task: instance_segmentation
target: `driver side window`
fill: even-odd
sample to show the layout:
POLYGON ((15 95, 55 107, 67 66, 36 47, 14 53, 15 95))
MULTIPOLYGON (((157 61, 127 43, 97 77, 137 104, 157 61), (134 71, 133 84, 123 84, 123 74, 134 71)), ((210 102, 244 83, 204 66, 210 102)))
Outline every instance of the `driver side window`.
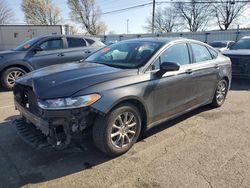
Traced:
POLYGON ((62 39, 50 39, 52 40, 48 40, 39 45, 42 49, 46 51, 51 50, 63 49, 63 43, 62 39))
POLYGON ((189 52, 188 53, 188 48, 186 43, 178 43, 180 44, 176 44, 165 50, 160 56, 154 63, 151 68, 151 70, 156 70, 160 69, 160 64, 164 62, 169 62, 176 63, 180 65, 185 65, 190 63, 189 52))

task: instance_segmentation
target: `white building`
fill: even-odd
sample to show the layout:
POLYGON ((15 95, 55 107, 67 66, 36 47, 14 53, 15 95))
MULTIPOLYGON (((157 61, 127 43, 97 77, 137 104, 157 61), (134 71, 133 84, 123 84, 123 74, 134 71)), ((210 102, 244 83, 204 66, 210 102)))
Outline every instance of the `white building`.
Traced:
POLYGON ((0 25, 0 51, 5 50, 11 49, 17 46, 21 43, 36 36, 47 35, 58 34, 62 34, 62 26, 60 25, 53 26, 41 25, 0 25))

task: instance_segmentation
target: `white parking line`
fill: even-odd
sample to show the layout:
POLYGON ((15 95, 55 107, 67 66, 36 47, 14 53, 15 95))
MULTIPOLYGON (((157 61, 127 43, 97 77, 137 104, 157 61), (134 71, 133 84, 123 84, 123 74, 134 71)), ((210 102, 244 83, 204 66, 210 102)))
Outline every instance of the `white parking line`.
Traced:
POLYGON ((14 105, 8 105, 4 106, 0 106, 0 109, 7 108, 14 107, 14 105))

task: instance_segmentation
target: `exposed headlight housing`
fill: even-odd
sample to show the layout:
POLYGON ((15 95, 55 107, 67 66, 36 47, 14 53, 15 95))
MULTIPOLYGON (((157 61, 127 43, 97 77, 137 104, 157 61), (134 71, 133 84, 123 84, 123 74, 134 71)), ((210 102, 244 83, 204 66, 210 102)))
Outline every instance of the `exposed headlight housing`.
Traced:
POLYGON ((54 110, 66 109, 70 109, 84 107, 88 106, 94 103, 100 99, 101 97, 101 95, 97 94, 92 94, 88 95, 75 97, 63 98, 52 99, 44 100, 38 100, 38 106, 43 109, 54 110))

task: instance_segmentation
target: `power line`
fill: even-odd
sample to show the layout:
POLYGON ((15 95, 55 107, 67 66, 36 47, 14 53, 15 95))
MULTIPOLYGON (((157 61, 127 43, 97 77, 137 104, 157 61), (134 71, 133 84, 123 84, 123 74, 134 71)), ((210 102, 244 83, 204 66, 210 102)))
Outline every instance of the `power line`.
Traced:
MULTIPOLYGON (((229 2, 213 1, 214 2, 208 1, 195 1, 197 2, 188 1, 190 2, 186 1, 158 1, 160 2, 156 2, 156 4, 165 4, 182 3, 188 4, 190 3, 199 4, 216 3, 227 3, 229 2)), ((148 3, 146 3, 137 5, 115 10, 104 12, 103 15, 114 13, 125 11, 127 11, 133 9, 139 8, 151 5, 154 3, 152 2, 148 3)), ((250 3, 250 0, 245 1, 241 0, 237 1, 232 1, 231 3, 232 5, 236 3, 250 3)))
POLYGON ((97 2, 96 5, 104 12, 106 12, 122 8, 122 7, 126 7, 133 6, 138 4, 142 4, 147 3, 152 1, 150 0, 135 0, 137 1, 132 0, 120 1, 112 2, 111 0, 107 2, 104 3, 106 4, 100 4, 104 2, 101 2, 95 1, 97 2))
POLYGON ((219 3, 217 4, 226 3, 224 4, 228 3, 231 3, 232 5, 236 3, 250 3, 250 0, 244 0, 246 1, 242 0, 236 1, 235 0, 229 1, 231 0, 223 2, 219 1, 194 1, 196 2, 190 1, 165 1, 155 2, 158 4, 169 4, 178 3, 193 4, 200 4, 215 3, 219 3))
POLYGON ((152 4, 152 2, 148 3, 138 5, 132 6, 125 8, 115 10, 102 13, 103 15, 108 14, 114 13, 118 12, 125 11, 138 8, 147 6, 152 4))

